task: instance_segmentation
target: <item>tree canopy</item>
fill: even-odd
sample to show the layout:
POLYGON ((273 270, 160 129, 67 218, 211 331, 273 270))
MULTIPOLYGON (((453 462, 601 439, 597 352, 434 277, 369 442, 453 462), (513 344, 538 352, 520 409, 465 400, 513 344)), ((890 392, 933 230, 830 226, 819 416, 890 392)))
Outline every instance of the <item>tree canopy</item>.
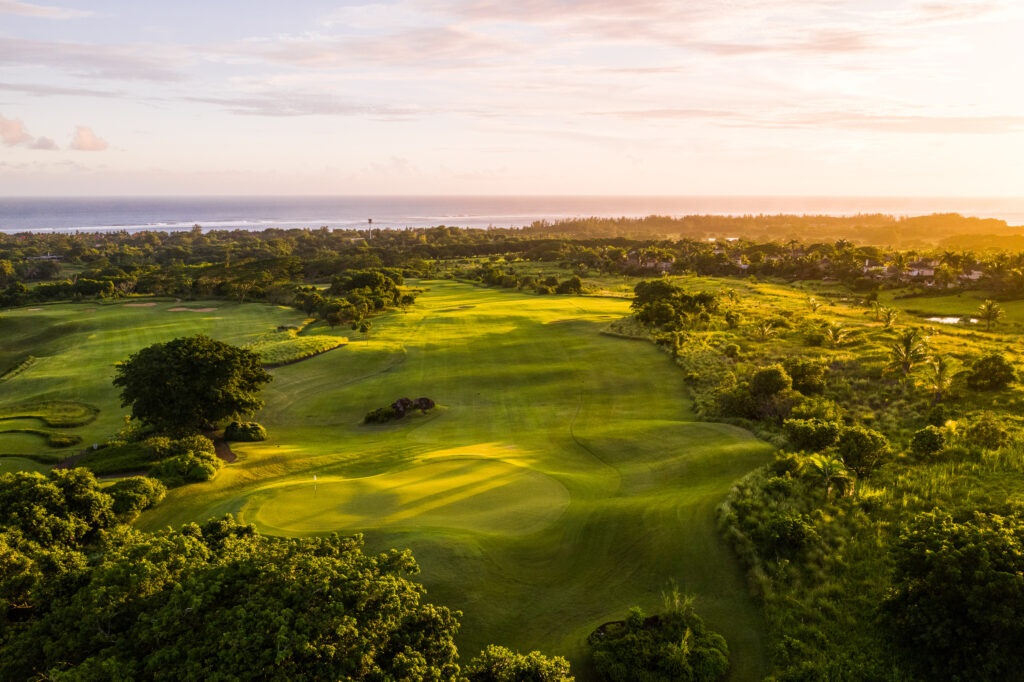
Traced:
POLYGON ((131 406, 133 418, 139 418, 163 432, 178 434, 194 432, 228 418, 250 414, 262 407, 263 402, 258 398, 261 387, 273 377, 262 368, 259 354, 218 341, 204 335, 196 335, 153 345, 143 349, 118 366, 114 382, 121 390, 122 406, 131 406))

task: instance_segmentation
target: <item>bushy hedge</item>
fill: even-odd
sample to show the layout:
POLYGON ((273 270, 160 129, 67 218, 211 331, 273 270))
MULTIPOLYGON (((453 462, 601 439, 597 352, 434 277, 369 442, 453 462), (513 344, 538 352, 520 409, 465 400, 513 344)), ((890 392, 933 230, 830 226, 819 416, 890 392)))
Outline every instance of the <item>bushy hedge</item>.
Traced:
POLYGON ((402 397, 398 399, 389 406, 376 409, 368 413, 364 418, 364 423, 368 424, 375 423, 386 423, 393 420, 403 418, 410 410, 417 409, 424 413, 434 408, 436 404, 431 398, 421 397, 414 400, 402 397))
POLYGON ((188 482, 198 482, 210 480, 224 464, 215 454, 201 451, 195 451, 191 450, 161 461, 150 473, 168 485, 173 486, 188 482))
POLYGON ((158 480, 152 478, 137 476, 118 481, 104 491, 113 498, 112 510, 122 520, 129 521, 137 517, 140 512, 156 505, 163 500, 166 494, 166 486, 158 480))
POLYGON ((267 438, 267 433, 264 427, 260 424, 256 422, 247 422, 233 421, 224 429, 224 439, 229 441, 242 442, 251 442, 262 441, 267 438))

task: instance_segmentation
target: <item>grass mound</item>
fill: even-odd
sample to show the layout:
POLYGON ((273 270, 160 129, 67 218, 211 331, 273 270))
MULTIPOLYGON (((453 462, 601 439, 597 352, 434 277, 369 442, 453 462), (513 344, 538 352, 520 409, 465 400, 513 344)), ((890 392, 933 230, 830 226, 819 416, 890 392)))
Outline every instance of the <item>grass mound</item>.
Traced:
POLYGON ((37 362, 38 358, 30 355, 27 358, 0 375, 0 382, 6 381, 15 377, 27 370, 34 364, 37 362))
POLYGON ((258 352, 261 356, 263 364, 267 366, 278 366, 298 361, 342 346, 349 342, 347 338, 324 334, 317 334, 300 336, 296 329, 284 329, 283 330, 265 333, 245 345, 249 349, 258 352))
POLYGON ((86 425, 94 421, 99 413, 99 409, 86 404, 70 401, 44 401, 39 402, 4 406, 0 406, 0 420, 8 420, 30 418, 39 419, 49 426, 56 428, 68 428, 86 425))
POLYGON ((38 429, 28 428, 14 428, 10 429, 0 429, 0 434, 15 433, 22 433, 36 435, 46 439, 48 446, 55 448, 63 448, 75 446, 82 442, 82 438, 76 435, 38 429))

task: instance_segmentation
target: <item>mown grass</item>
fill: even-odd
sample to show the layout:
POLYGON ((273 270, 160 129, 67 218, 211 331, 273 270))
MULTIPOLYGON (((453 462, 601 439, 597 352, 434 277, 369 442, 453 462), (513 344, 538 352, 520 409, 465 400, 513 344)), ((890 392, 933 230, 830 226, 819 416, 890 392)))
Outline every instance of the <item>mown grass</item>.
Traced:
POLYGON ((655 347, 599 334, 601 329, 627 312, 628 302, 614 299, 530 295, 446 282, 428 282, 415 308, 376 319, 369 335, 342 351, 273 370, 276 379, 264 390, 267 406, 257 417, 271 435, 266 442, 232 446, 240 458, 213 481, 172 491, 163 504, 140 519, 147 530, 231 512, 266 532, 288 535, 364 531, 372 549, 411 546, 421 564, 430 599, 465 611, 459 645, 470 654, 489 642, 569 656, 582 679, 587 679, 585 638, 597 625, 620 617, 633 604, 656 612, 671 582, 697 596, 697 606, 712 628, 725 634, 734 653, 734 680, 757 680, 764 671, 763 626, 734 559, 715 530, 714 511, 733 481, 769 458, 770 447, 739 428, 694 422, 681 372, 655 347), (363 426, 365 412, 403 396, 434 398, 438 408, 381 426, 363 426))
POLYGON ((46 464, 30 459, 18 457, 0 456, 0 475, 7 473, 22 472, 39 472, 44 473, 50 469, 50 465, 46 464))
MULTIPOLYGON (((199 302, 197 306, 218 308, 210 313, 172 312, 168 309, 180 306, 173 301, 146 299, 157 304, 150 307, 130 307, 122 302, 48 305, 37 311, 24 309, 6 310, 0 318, 0 367, 13 366, 30 354, 38 359, 28 368, 0 385, 0 428, 19 428, 9 422, 17 419, 30 428, 65 428, 82 438, 86 446, 103 442, 122 427, 127 408, 121 408, 118 393, 111 383, 117 363, 146 346, 199 332, 240 345, 281 325, 300 324, 305 317, 293 309, 261 304, 240 305, 221 301, 199 302)), ((0 454, 47 455, 52 452, 44 440, 30 434, 0 434, 0 454)))

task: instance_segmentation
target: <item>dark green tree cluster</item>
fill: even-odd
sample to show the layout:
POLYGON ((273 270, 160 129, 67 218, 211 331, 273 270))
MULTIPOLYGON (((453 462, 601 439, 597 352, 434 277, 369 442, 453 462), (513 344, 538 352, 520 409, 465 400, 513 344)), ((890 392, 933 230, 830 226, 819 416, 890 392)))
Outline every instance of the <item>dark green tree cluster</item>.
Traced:
POLYGON ((648 280, 638 283, 634 289, 635 296, 631 305, 638 320, 648 325, 660 328, 665 331, 681 331, 695 322, 710 322, 712 315, 719 313, 720 303, 718 295, 711 292, 688 293, 682 288, 666 280, 648 280))

